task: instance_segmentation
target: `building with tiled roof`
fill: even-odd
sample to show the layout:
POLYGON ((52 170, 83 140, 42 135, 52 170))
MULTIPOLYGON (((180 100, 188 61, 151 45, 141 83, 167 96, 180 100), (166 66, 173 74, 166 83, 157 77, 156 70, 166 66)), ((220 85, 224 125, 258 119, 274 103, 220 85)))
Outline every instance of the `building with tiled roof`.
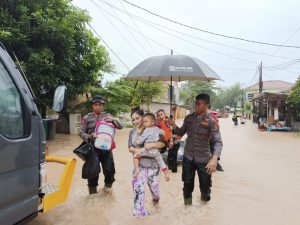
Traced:
MULTIPOLYGON (((266 80, 268 81, 263 81, 263 88, 262 92, 277 93, 288 93, 292 87, 293 85, 294 84, 285 81, 277 80, 266 80)), ((255 97, 259 94, 259 87, 258 83, 255 84, 250 86, 246 88, 246 100, 249 101, 255 97)))

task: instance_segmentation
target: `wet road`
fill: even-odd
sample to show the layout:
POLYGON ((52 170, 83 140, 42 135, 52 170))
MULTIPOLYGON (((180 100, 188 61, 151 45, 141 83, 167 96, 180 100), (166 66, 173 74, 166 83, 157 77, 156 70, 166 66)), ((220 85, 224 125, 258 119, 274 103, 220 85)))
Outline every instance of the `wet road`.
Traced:
MULTIPOLYGON (((116 138, 117 148, 114 152, 116 167, 116 180, 112 194, 106 194, 101 191, 103 184, 103 174, 100 179, 99 193, 89 196, 87 191, 86 180, 81 180, 81 160, 77 159, 78 163, 68 201, 45 214, 41 214, 28 224, 34 225, 41 224, 91 225, 98 224, 102 225, 140 224, 197 225, 201 224, 210 225, 281 225, 285 224, 294 225, 300 225, 300 135, 293 133, 259 132, 251 122, 243 126, 234 127, 230 119, 220 119, 224 147, 221 161, 226 173, 216 173, 213 178, 212 200, 208 203, 201 203, 199 189, 195 188, 193 205, 189 207, 184 207, 182 198, 181 167, 178 174, 171 174, 171 182, 166 182, 161 177, 161 201, 159 206, 153 207, 148 189, 146 195, 146 205, 151 214, 148 218, 138 218, 132 217, 132 203, 131 174, 132 158, 126 148, 129 129, 119 130, 116 138)), ((50 155, 61 155, 74 157, 72 150, 82 141, 76 136, 67 136, 59 135, 56 141, 49 143, 50 155)), ((57 182, 62 168, 55 165, 48 165, 48 181, 57 182)))

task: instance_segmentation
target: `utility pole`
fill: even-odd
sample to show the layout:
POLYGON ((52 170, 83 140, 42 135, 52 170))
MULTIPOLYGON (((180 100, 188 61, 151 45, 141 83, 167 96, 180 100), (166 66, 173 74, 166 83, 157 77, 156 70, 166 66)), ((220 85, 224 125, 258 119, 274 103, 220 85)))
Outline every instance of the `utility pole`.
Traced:
MULTIPOLYGON (((173 100, 173 78, 171 74, 170 92, 170 118, 173 118, 172 110, 173 100)), ((173 49, 171 49, 171 55, 173 55, 173 49)))
POLYGON ((263 88, 262 73, 262 63, 261 61, 259 68, 259 84, 258 82, 259 86, 259 93, 262 93, 263 88))
MULTIPOLYGON (((259 68, 259 80, 258 84, 259 88, 259 94, 261 94, 263 90, 262 72, 262 63, 261 61, 259 68)), ((259 100, 258 103, 258 126, 260 127, 259 119, 262 115, 262 100, 259 100)))

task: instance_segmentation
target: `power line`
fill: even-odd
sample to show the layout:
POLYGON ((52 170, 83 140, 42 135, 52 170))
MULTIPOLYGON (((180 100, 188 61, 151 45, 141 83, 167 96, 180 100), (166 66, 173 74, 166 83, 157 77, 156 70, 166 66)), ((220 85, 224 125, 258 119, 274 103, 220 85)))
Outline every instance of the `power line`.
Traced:
POLYGON ((282 66, 285 67, 291 66, 300 62, 300 58, 296 59, 282 63, 271 66, 267 66, 266 68, 274 68, 282 66))
POLYGON ((246 49, 236 47, 220 43, 205 39, 189 34, 182 32, 179 31, 166 26, 164 26, 162 25, 138 16, 136 15, 123 10, 113 5, 102 0, 99 0, 105 4, 109 5, 110 7, 115 9, 122 13, 126 14, 131 17, 133 17, 140 21, 141 22, 150 26, 149 23, 172 31, 180 34, 183 35, 190 37, 206 42, 217 45, 229 48, 246 52, 254 54, 263 55, 271 57, 286 59, 294 59, 292 58, 280 56, 277 56, 270 54, 254 51, 253 51, 246 49))
POLYGON ((196 30, 213 35, 231 39, 253 43, 257 44, 273 46, 279 47, 292 48, 300 48, 300 46, 286 45, 282 45, 273 43, 269 43, 265 42, 252 40, 244 38, 231 36, 226 35, 209 31, 199 28, 189 25, 176 21, 166 17, 160 15, 142 7, 132 3, 126 0, 121 0, 124 2, 134 7, 144 11, 155 16, 168 21, 184 27, 190 28, 191 29, 196 30))
MULTIPOLYGON (((144 51, 146 54, 147 55, 149 56, 150 55, 149 53, 142 45, 139 41, 133 34, 130 29, 129 30, 127 26, 124 26, 130 34, 132 37, 137 43, 144 51)), ((115 10, 111 7, 111 9, 116 16, 120 19, 121 19, 115 10)))
POLYGON ((246 71, 253 70, 253 68, 232 68, 220 66, 208 63, 210 64, 207 65, 211 65, 210 66, 222 69, 229 70, 246 71))
MULTIPOLYGON (((142 35, 143 33, 133 18, 129 13, 127 13, 131 19, 133 23, 137 29, 142 35)), ((157 54, 157 53, 153 46, 151 44, 148 39, 144 38, 146 43, 147 43, 154 53, 156 56, 157 54)), ((127 12, 127 10, 125 6, 122 2, 123 1, 119 0, 120 3, 124 10, 127 12)), ((111 7, 113 8, 112 5, 111 7)))
POLYGON ((252 83, 255 79, 259 70, 257 69, 259 68, 257 68, 255 73, 251 80, 248 84, 248 86, 252 84, 252 83))
MULTIPOLYGON (((281 43, 283 44, 287 43, 299 30, 300 29, 300 25, 284 42, 281 43)), ((282 48, 280 47, 278 47, 272 54, 271 56, 270 54, 270 57, 274 57, 277 52, 282 48)), ((263 60, 265 62, 270 58, 265 58, 267 59, 263 60)))
POLYGON ((300 71, 296 72, 298 71, 293 71, 282 68, 276 68, 272 69, 265 69, 271 72, 278 71, 278 70, 291 73, 296 74, 300 74, 300 71))
POLYGON ((138 33, 140 32, 138 31, 127 24, 120 19, 116 17, 103 8, 97 4, 95 4, 97 8, 102 10, 106 12, 108 14, 116 19, 121 23, 125 25, 130 29, 147 39, 153 42, 163 48, 168 50, 169 51, 173 48, 170 48, 151 38, 147 36, 142 33, 138 33))
MULTIPOLYGON (((123 38, 131 48, 135 50, 138 55, 142 58, 143 58, 143 56, 130 42, 121 31, 117 30, 119 29, 117 28, 116 27, 111 21, 108 16, 104 13, 102 9, 98 8, 99 10, 104 16, 113 27, 123 38)), ((90 1, 96 5, 98 4, 92 0, 90 1)), ((105 9, 104 11, 106 11, 105 9)))
POLYGON ((229 73, 221 73, 223 77, 223 74, 225 76, 229 76, 239 74, 244 72, 246 71, 240 70, 242 71, 237 71, 229 73))
MULTIPOLYGON (((153 28, 159 30, 164 33, 166 33, 171 36, 184 41, 195 46, 202 48, 215 53, 218 54, 229 57, 235 59, 247 62, 248 63, 256 64, 256 62, 245 59, 238 57, 232 56, 225 53, 220 52, 203 46, 196 43, 180 37, 163 30, 154 26, 150 24, 147 24, 153 28)), ((104 9, 100 6, 98 5, 99 9, 100 8, 108 14, 118 20, 124 24, 124 22, 120 20, 113 15, 108 12, 108 11, 104 9)), ((131 27, 127 25, 128 27, 132 29, 131 27)), ((101 0, 100 0, 100 1, 104 2, 101 0)))
POLYGON ((87 23, 88 25, 93 31, 102 41, 106 46, 118 59, 129 71, 130 69, 128 65, 127 67, 127 64, 115 53, 112 49, 104 40, 98 33, 90 24, 91 23, 87 23))

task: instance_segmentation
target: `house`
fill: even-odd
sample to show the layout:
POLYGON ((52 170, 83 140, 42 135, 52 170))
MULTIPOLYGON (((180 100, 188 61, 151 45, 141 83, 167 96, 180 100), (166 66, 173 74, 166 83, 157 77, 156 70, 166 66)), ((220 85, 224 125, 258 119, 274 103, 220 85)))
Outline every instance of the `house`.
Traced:
MULTIPOLYGON (((291 88, 292 88, 293 84, 291 83, 279 80, 269 80, 267 81, 263 81, 263 88, 262 92, 275 93, 288 93, 291 88)), ((253 85, 252 85, 247 88, 246 89, 246 101, 248 102, 252 100, 254 98, 258 96, 259 92, 259 84, 257 83, 253 85)))
POLYGON ((252 102, 253 110, 253 121, 257 122, 259 117, 264 118, 266 126, 275 125, 280 121, 283 121, 286 126, 293 126, 292 110, 290 108, 286 103, 288 96, 289 92, 294 85, 291 83, 279 80, 270 80, 268 81, 263 81, 263 89, 262 93, 259 93, 258 83, 251 86, 246 89, 246 100, 252 102))
MULTIPOLYGON (((168 80, 163 83, 164 87, 164 91, 165 90, 162 96, 153 100, 151 104, 149 106, 149 111, 152 112, 157 112, 159 109, 163 109, 166 113, 168 115, 170 114, 170 110, 172 110, 172 115, 177 119, 183 118, 190 113, 190 111, 189 107, 184 105, 180 104, 180 87, 179 82, 173 81, 172 84, 173 95, 172 106, 170 104, 170 94, 171 84, 168 80)), ((141 106, 146 110, 147 106, 141 106)))

